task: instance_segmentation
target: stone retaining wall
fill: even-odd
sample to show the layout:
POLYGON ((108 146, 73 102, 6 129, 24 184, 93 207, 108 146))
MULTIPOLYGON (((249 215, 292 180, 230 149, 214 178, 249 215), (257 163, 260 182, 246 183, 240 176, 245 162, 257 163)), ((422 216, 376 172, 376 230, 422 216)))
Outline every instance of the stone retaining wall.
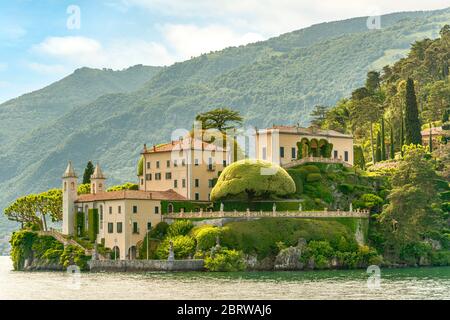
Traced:
POLYGON ((204 260, 177 260, 173 261, 161 260, 92 260, 88 262, 91 272, 135 272, 158 271, 204 271, 204 260))

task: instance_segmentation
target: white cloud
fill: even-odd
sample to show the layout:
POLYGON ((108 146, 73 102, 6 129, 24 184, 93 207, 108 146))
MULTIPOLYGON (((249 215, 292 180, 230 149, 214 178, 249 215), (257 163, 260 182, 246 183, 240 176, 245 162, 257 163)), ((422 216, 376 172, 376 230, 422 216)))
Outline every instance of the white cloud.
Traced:
MULTIPOLYGON (((44 56, 60 59, 59 60, 74 67, 85 66, 99 68, 106 68, 121 69, 135 64, 156 65, 165 65, 173 63, 174 60, 163 45, 153 42, 149 42, 142 40, 119 40, 108 44, 104 46, 97 40, 85 37, 49 37, 39 44, 34 46, 32 50, 44 56)), ((42 66, 34 66, 38 68, 42 66)))
POLYGON ((233 29, 239 28, 242 33, 253 31, 268 37, 295 30, 317 23, 344 19, 359 16, 367 16, 376 13, 382 14, 401 11, 430 10, 449 7, 448 0, 425 1, 421 0, 398 1, 386 0, 346 0, 345 2, 333 0, 236 0, 217 1, 207 0, 119 0, 123 6, 136 6, 148 9, 153 13, 158 12, 175 17, 184 17, 213 20, 217 23, 224 24, 233 29))
POLYGON ((204 27, 200 27, 191 24, 187 25, 177 24, 167 24, 162 28, 163 34, 168 44, 175 49, 176 53, 180 58, 184 59, 199 55, 203 53, 222 49, 228 46, 237 46, 262 40, 264 39, 260 34, 248 32, 250 33, 239 34, 229 28, 219 25, 211 25, 204 27))

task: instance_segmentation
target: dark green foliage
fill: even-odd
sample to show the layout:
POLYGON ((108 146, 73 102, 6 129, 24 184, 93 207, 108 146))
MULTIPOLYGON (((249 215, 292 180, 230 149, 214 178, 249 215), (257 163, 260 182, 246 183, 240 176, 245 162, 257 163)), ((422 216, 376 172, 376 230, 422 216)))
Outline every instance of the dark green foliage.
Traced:
POLYGON ((91 161, 88 161, 88 162, 84 171, 82 184, 89 184, 91 181, 91 176, 94 172, 95 169, 94 166, 91 161))
POLYGON ((443 200, 441 201, 449 202, 450 200, 450 191, 448 191, 440 193, 440 198, 443 200))
POLYGON ((89 209, 88 212, 88 236, 90 240, 90 241, 94 242, 96 239, 99 232, 99 218, 98 209, 89 209))
POLYGON ((412 144, 422 144, 421 131, 421 126, 418 112, 417 101, 414 86, 414 81, 409 77, 406 84, 406 95, 405 99, 406 103, 405 108, 405 142, 407 145, 412 144))
POLYGON ((363 150, 361 146, 359 145, 354 145, 354 165, 359 167, 360 169, 365 170, 365 160, 363 150))
POLYGON ((167 234, 169 227, 169 226, 166 222, 162 221, 152 228, 150 232, 149 233, 149 237, 151 238, 160 239, 164 238, 167 234))
POLYGON ((376 162, 380 162, 382 160, 381 143, 381 137, 380 132, 377 132, 376 149, 376 162))
POLYGON ((173 212, 178 213, 182 211, 187 212, 199 212, 202 208, 205 212, 210 206, 211 208, 211 204, 210 202, 206 202, 184 201, 176 201, 162 200, 161 203, 161 208, 162 214, 166 214, 169 212, 168 209, 169 205, 172 205, 173 211, 173 212))
POLYGON ((75 222, 74 226, 76 231, 76 235, 80 237, 84 236, 85 234, 85 216, 83 211, 77 211, 75 215, 75 222))
POLYGON ((354 208, 364 209, 368 209, 372 211, 373 212, 378 212, 381 210, 383 203, 384 205, 384 200, 380 197, 374 194, 362 194, 360 198, 354 201, 353 200, 353 204, 354 208))
POLYGON ((354 186, 350 184, 341 184, 338 186, 338 190, 345 194, 351 194, 354 190, 354 186))

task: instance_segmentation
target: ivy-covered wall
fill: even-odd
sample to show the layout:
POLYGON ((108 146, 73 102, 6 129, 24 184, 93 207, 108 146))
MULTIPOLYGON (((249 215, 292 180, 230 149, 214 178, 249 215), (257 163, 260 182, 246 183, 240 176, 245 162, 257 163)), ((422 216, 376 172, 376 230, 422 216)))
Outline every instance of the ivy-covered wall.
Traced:
POLYGON ((88 236, 90 240, 90 241, 94 242, 99 231, 99 220, 98 209, 89 209, 88 212, 88 236))

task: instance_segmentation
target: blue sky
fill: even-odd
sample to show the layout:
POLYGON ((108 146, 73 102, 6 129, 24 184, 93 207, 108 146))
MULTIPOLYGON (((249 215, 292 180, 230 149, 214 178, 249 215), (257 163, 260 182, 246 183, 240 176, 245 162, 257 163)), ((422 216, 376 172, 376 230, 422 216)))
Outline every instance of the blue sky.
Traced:
POLYGON ((325 0, 320 1, 300 0, 113 0, 0 0, 0 102, 40 88, 62 78, 81 66, 122 69, 135 64, 156 65, 169 65, 177 61, 182 61, 202 53, 257 41, 322 22, 337 20, 358 16, 367 16, 399 11, 440 9, 449 6, 449 1, 434 0, 426 2, 421 0, 398 1, 384 0, 349 0, 345 1, 325 0), (79 20, 76 11, 67 11, 71 5, 80 10, 79 20), (79 24, 80 28, 72 28, 79 24))

